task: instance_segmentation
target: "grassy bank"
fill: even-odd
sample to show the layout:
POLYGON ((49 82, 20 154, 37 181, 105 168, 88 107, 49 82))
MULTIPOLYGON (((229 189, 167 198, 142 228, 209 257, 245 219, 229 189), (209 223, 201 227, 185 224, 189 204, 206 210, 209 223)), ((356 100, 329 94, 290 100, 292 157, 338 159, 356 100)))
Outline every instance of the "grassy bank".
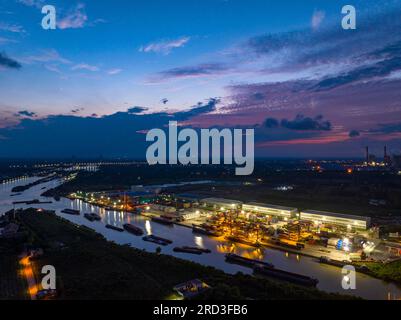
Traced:
POLYGON ((214 288, 203 298, 247 299, 343 299, 348 297, 333 294, 329 294, 316 290, 268 280, 241 274, 229 275, 213 268, 165 255, 159 255, 108 242, 100 235, 86 228, 79 227, 59 217, 49 214, 37 213, 33 210, 28 210, 17 217, 28 231, 33 244, 44 248, 46 253, 44 257, 35 262, 39 266, 49 264, 56 268, 58 285, 62 299, 165 299, 173 293, 172 289, 174 285, 196 278, 201 279, 214 288))
POLYGON ((381 279, 388 281, 396 282, 401 285, 401 260, 399 260, 394 262, 385 264, 377 263, 372 263, 367 265, 373 274, 375 276, 381 279))

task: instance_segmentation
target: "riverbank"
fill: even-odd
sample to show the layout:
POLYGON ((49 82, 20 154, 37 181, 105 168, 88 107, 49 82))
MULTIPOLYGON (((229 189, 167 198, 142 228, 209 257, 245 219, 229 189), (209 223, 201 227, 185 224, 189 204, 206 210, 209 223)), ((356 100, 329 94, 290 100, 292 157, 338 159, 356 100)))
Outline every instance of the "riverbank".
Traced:
POLYGON ((328 294, 315 289, 301 287, 242 274, 230 275, 211 267, 206 267, 196 263, 161 254, 161 255, 120 245, 107 241, 100 235, 85 227, 80 227, 64 219, 48 213, 39 213, 34 209, 29 209, 18 214, 17 219, 28 231, 30 237, 33 241, 33 245, 42 247, 45 251, 45 256, 34 262, 41 265, 48 264, 55 266, 57 273, 57 282, 60 288, 62 299, 165 299, 174 293, 172 289, 175 285, 192 279, 199 278, 214 288, 214 294, 230 299, 348 299, 349 297, 336 294, 328 294))

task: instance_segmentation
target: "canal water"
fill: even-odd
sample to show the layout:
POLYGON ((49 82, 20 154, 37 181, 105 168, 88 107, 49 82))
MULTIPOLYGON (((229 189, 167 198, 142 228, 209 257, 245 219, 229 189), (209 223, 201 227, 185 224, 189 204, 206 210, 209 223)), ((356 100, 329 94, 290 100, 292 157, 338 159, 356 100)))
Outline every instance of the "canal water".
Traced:
MULTIPOLYGON (((146 234, 151 234, 172 240, 173 244, 162 248, 162 253, 170 255, 215 267, 229 273, 235 273, 239 271, 250 274, 252 270, 248 268, 232 264, 226 263, 224 254, 228 252, 234 252, 245 257, 264 260, 281 269, 306 275, 319 280, 318 288, 328 292, 336 292, 358 296, 367 299, 388 299, 389 295, 393 298, 401 299, 401 288, 392 283, 388 283, 357 272, 356 290, 343 290, 341 286, 342 276, 340 268, 320 264, 314 259, 271 249, 257 249, 239 244, 233 245, 226 241, 201 235, 193 234, 191 229, 183 226, 167 226, 152 222, 147 218, 129 213, 110 211, 77 200, 73 201, 63 198, 58 202, 50 198, 53 203, 26 206, 17 204, 14 208, 21 208, 34 207, 55 210, 57 214, 77 224, 88 226, 103 235, 108 239, 120 244, 129 244, 133 247, 146 250, 154 253, 158 245, 144 241, 140 238, 126 232, 121 233, 105 228, 105 224, 120 226, 125 223, 131 223, 142 228, 146 234), (210 249, 211 254, 193 255, 173 252, 174 246, 197 246, 210 249), (102 218, 101 222, 90 222, 83 217, 83 213, 94 212, 99 214, 102 218), (81 211, 81 216, 73 216, 60 213, 65 208, 77 209, 81 211)), ((49 198, 40 197, 41 193, 60 184, 60 181, 53 181, 37 185, 19 195, 11 197, 11 189, 15 186, 28 183, 37 180, 37 178, 30 178, 20 181, 0 185, 0 215, 13 208, 13 201, 38 199, 42 201, 49 201, 49 198)))

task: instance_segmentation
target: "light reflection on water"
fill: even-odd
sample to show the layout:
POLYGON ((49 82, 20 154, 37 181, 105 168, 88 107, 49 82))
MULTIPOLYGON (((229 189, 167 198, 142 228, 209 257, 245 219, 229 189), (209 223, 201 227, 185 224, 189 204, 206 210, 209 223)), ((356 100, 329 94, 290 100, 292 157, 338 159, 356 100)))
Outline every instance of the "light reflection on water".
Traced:
MULTIPOLYGON (((353 294, 361 296, 365 298, 374 299, 401 298, 401 288, 377 279, 357 273, 357 288, 353 291, 343 291, 341 284, 343 277, 339 268, 320 264, 311 258, 268 249, 259 249, 240 244, 233 244, 220 238, 218 239, 192 233, 191 229, 177 225, 170 227, 155 223, 142 216, 123 212, 111 211, 85 203, 80 200, 71 201, 63 197, 59 202, 55 201, 51 204, 45 204, 34 206, 56 211, 57 214, 75 223, 87 226, 102 234, 109 240, 122 244, 128 243, 137 248, 146 250, 153 253, 158 245, 143 241, 142 237, 138 237, 126 232, 120 233, 105 228, 105 224, 120 226, 125 223, 132 223, 142 228, 148 234, 154 234, 172 240, 174 244, 162 248, 162 253, 171 255, 218 268, 230 273, 235 273, 239 271, 250 274, 252 270, 242 266, 226 263, 224 257, 225 253, 233 252, 247 258, 263 260, 273 264, 278 268, 310 276, 319 279, 318 288, 326 291, 353 294), (195 255, 173 252, 174 246, 197 246, 210 249, 211 254, 195 255), (83 213, 92 212, 101 215, 101 222, 90 222, 84 218, 83 213), (77 209, 81 211, 81 216, 71 216, 60 213, 65 208, 77 209)), ((12 202, 16 201, 38 199, 42 201, 50 200, 39 196, 43 192, 41 188, 46 185, 47 189, 57 186, 59 182, 53 181, 42 185, 35 186, 18 196, 10 197, 11 188, 22 183, 0 185, 0 214, 13 208, 12 202)), ((23 181, 23 185, 35 181, 35 177, 23 181)), ((16 208, 26 208, 20 205, 16 208)))

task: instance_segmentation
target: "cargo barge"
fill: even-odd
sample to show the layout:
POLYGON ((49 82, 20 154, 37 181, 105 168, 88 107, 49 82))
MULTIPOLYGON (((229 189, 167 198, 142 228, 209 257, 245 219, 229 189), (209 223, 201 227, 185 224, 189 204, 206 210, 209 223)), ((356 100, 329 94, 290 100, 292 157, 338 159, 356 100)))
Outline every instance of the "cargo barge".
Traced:
POLYGON ((102 218, 98 215, 94 213, 85 213, 84 216, 86 219, 92 222, 95 221, 100 221, 101 219, 102 218))
POLYGON ((200 255, 204 253, 211 253, 211 250, 202 248, 194 247, 182 246, 184 247, 175 247, 173 250, 173 251, 178 252, 194 254, 196 254, 200 255))
POLYGON ((162 217, 153 217, 150 219, 154 222, 166 225, 172 225, 174 224, 173 220, 162 217))
POLYGON ((122 232, 125 230, 122 228, 118 227, 108 224, 107 223, 106 228, 120 232, 122 232))
POLYGON ((124 223, 123 227, 126 231, 137 236, 140 236, 144 234, 144 231, 140 228, 131 224, 127 224, 129 223, 125 224, 124 223))
POLYGON ((192 229, 194 234, 195 233, 202 234, 214 237, 218 237, 222 236, 222 234, 216 231, 204 228, 199 226, 193 225, 192 229))
POLYGON ((165 246, 172 243, 172 241, 168 239, 163 238, 152 235, 147 235, 149 236, 144 236, 142 239, 145 241, 150 242, 164 246, 165 246))
POLYGON ((274 268, 274 265, 267 262, 262 261, 243 257, 236 254, 230 253, 229 253, 225 255, 226 262, 230 263, 237 264, 253 268, 257 265, 260 265, 265 267, 274 268))
POLYGON ((61 211, 62 213, 72 215, 80 215, 80 211, 79 210, 69 209, 65 209, 61 211))
POLYGON ((240 237, 232 236, 227 236, 226 239, 232 242, 240 243, 243 244, 254 247, 261 247, 262 245, 260 243, 256 242, 252 242, 246 239, 240 237))
POLYGON ((282 280, 293 283, 299 285, 310 287, 316 287, 319 281, 316 279, 307 276, 282 270, 260 265, 254 265, 254 273, 277 279, 282 280))

